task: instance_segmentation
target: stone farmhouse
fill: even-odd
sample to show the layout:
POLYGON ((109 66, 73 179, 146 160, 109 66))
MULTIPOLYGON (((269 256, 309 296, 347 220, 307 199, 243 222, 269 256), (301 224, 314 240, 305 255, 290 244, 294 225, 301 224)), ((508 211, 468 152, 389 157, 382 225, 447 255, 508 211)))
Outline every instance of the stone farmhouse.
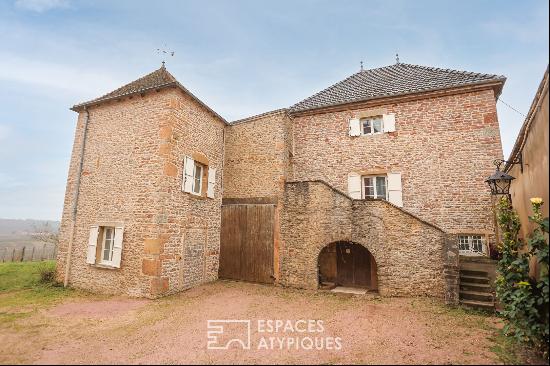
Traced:
POLYGON ((363 70, 288 108, 276 110, 229 123, 178 82, 164 67, 101 97, 72 107, 78 117, 66 191, 58 254, 58 278, 68 285, 96 292, 154 298, 178 292, 220 278, 313 289, 341 286, 366 288, 385 296, 434 296, 455 304, 459 300, 460 262, 469 256, 485 256, 497 239, 492 197, 484 179, 494 172, 493 160, 503 159, 496 105, 506 79, 501 76, 398 63, 385 67, 363 70))

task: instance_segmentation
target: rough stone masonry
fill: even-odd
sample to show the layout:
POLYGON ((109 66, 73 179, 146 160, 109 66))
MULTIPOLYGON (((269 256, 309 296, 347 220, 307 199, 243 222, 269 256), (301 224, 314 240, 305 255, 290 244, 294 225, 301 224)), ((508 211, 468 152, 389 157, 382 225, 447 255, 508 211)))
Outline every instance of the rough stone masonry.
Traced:
POLYGON ((226 239, 220 236, 223 204, 268 204, 276 206, 273 224, 273 281, 281 285, 306 288, 318 288, 318 257, 321 250, 332 242, 349 241, 366 247, 376 260, 380 295, 387 296, 434 296, 457 302, 458 234, 482 235, 488 246, 496 240, 491 198, 483 181, 493 171, 492 161, 503 157, 495 102, 505 82, 505 77, 403 64, 376 69, 363 70, 293 106, 229 123, 182 86, 164 67, 102 97, 73 107, 78 118, 67 184, 58 255, 58 279, 68 276, 69 285, 101 293, 122 294, 152 298, 174 293, 218 278, 220 249, 226 239), (385 185, 376 188, 385 195, 370 198, 364 177, 382 177, 385 185), (119 235, 111 242, 106 233, 111 226, 119 235), (376 132, 370 123, 376 120, 384 121, 376 132), (353 133, 353 123, 361 123, 359 133, 353 133))

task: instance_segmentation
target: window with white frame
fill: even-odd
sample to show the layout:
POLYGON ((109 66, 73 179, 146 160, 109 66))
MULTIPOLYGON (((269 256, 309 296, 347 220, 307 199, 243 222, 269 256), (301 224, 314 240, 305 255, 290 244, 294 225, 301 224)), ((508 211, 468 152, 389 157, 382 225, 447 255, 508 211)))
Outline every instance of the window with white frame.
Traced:
POLYGON ((194 162, 194 171, 193 184, 192 193, 197 195, 201 195, 202 193, 202 183, 204 166, 196 162, 194 162))
POLYGON ((112 264, 114 248, 114 241, 115 227, 103 227, 103 232, 101 252, 101 258, 100 263, 103 264, 110 265, 112 264))
POLYGON ((93 265, 99 265, 114 268, 120 268, 123 246, 123 240, 124 226, 97 226, 93 225, 90 229, 87 252, 86 263, 93 265))
POLYGON ((387 176, 365 176, 361 179, 363 179, 363 198, 375 198, 387 200, 387 176))
POLYGON ((384 132, 383 127, 383 120, 382 116, 377 116, 373 117, 363 118, 359 121, 361 121, 362 131, 362 135, 370 135, 382 133, 384 132))
POLYGON ((202 197, 215 198, 216 174, 216 168, 199 162, 194 160, 192 157, 186 156, 184 160, 182 190, 184 192, 190 193, 193 195, 202 197))
POLYGON ((462 255, 485 255, 486 251, 486 247, 484 237, 483 235, 459 235, 458 237, 459 253, 462 255))

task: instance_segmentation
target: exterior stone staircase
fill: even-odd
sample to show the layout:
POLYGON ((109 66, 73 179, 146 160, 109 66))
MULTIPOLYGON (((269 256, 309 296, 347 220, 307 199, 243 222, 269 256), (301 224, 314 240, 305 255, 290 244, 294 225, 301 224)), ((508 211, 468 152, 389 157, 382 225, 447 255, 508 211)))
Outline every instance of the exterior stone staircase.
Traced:
POLYGON ((466 306, 478 309, 493 311, 495 308, 495 302, 490 283, 489 274, 485 271, 460 269, 460 290, 459 295, 460 303, 466 306))

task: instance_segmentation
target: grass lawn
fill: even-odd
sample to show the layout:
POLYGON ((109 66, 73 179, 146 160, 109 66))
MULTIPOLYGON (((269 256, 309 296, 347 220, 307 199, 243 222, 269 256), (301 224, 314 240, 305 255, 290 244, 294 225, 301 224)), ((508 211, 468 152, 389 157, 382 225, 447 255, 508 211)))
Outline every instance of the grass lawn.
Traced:
MULTIPOLYGON (((381 298, 373 296, 343 296, 321 291, 310 291, 236 282, 219 281, 203 285, 182 293, 157 300, 131 299, 119 296, 94 295, 41 281, 41 273, 56 268, 53 262, 0 263, 0 364, 21 363, 55 364, 78 363, 134 364, 151 363, 159 364, 188 363, 212 364, 225 363, 333 364, 337 363, 428 364, 509 364, 538 362, 524 358, 518 347, 501 333, 502 321, 494 315, 445 306, 440 300, 423 298, 381 298), (322 335, 342 337, 343 351, 260 350, 253 347, 249 350, 233 349, 223 351, 207 349, 207 323, 208 319, 249 319, 253 322, 263 319, 322 319, 326 329, 322 335)), ((254 330, 251 340, 257 344, 262 334, 254 330)))
POLYGON ((55 270, 55 261, 45 261, 43 262, 27 262, 5 263, 0 264, 0 325, 7 325, 16 320, 30 315, 39 309, 56 303, 70 296, 79 296, 82 294, 70 289, 66 289, 59 285, 54 283, 41 281, 41 273, 55 270))

